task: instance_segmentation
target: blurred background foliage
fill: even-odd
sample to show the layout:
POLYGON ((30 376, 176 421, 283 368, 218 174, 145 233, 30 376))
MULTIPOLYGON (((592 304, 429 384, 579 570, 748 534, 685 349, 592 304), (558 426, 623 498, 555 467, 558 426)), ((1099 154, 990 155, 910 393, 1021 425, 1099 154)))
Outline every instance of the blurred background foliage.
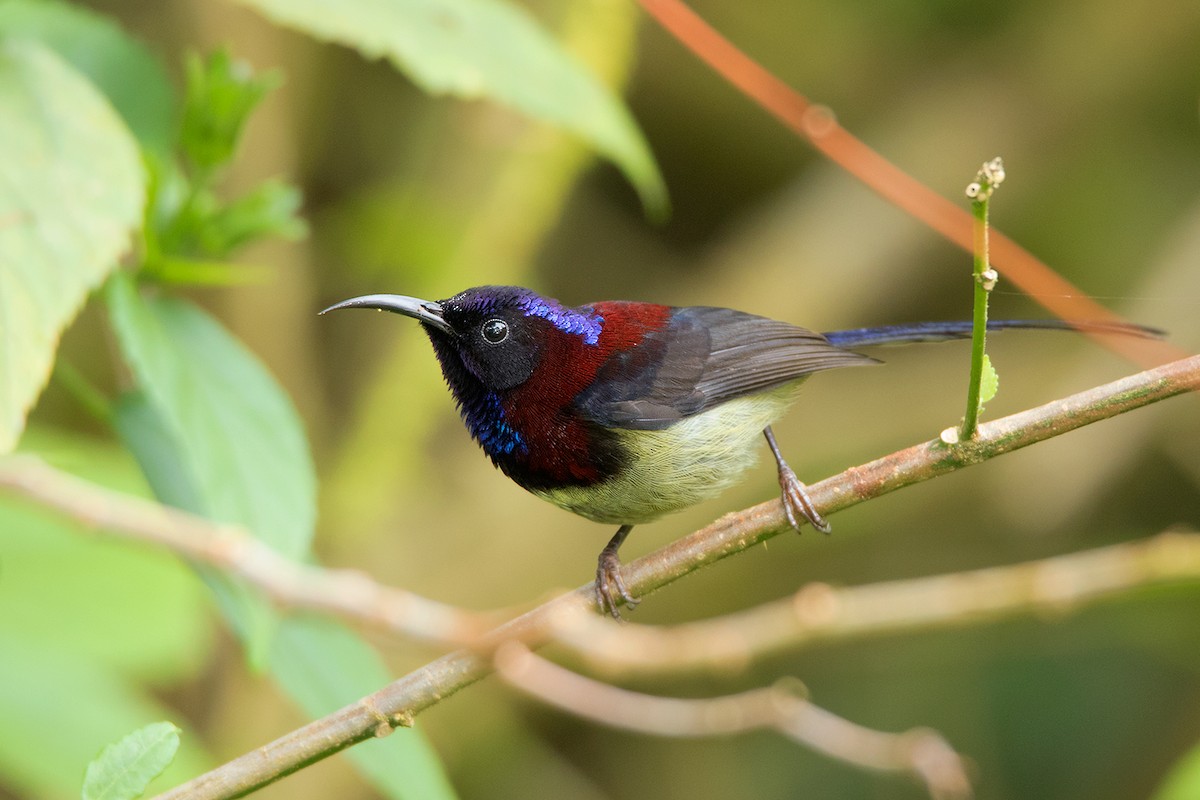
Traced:
MULTIPOLYGON (((522 283, 571 303, 613 298, 731 306, 821 329, 970 315, 970 259, 825 162, 700 64, 626 0, 522 3, 564 46, 625 96, 660 165, 674 209, 666 224, 650 224, 631 184, 573 136, 490 103, 430 98, 390 64, 282 28, 237 3, 206 0, 97 0, 85 4, 118 21, 184 86, 187 53, 220 49, 282 78, 255 115, 216 195, 233 199, 277 177, 300 186, 308 237, 259 243, 237 255, 250 280, 188 291, 264 360, 295 402, 312 445, 320 488, 315 550, 325 563, 366 569, 379 580, 473 609, 524 605, 590 579, 596 552, 613 532, 537 501, 492 469, 462 428, 417 326, 387 315, 315 316, 316 310, 351 295, 384 291, 439 298, 480 283, 522 283)), ((696 0, 694 9, 892 161, 943 194, 957 198, 981 161, 1002 154, 1009 178, 991 206, 993 222, 1080 287, 1130 319, 1164 327, 1183 349, 1200 350, 1200 6, 1191 0, 1156 0, 1138 9, 1110 0, 967 4, 952 2, 765 0, 749 5, 696 0)), ((1200 738, 1200 586, 1144 592, 1078 613, 807 649, 759 663, 743 674, 632 682, 639 689, 684 696, 726 693, 794 674, 832 711, 883 730, 932 725, 976 763, 979 798, 1105 799, 1151 796, 1200 738)), ((162 788, 298 726, 305 718, 245 658, 201 582, 167 555, 86 539, 7 499, 0 513, 0 797, 67 797, 76 793, 85 763, 109 740, 157 718, 184 728, 181 753, 162 788)), ((1200 414, 1186 396, 838 514, 832 536, 785 536, 658 593, 635 612, 639 623, 679 621, 742 608, 790 593, 808 580, 854 584, 1028 560, 1200 524, 1200 414)), ((766 734, 716 741, 664 741, 604 730, 541 708, 487 680, 419 717, 460 798, 922 797, 902 779, 856 772, 766 734)), ((776 434, 798 473, 809 481, 928 437, 957 422, 963 400, 968 350, 955 343, 885 352, 885 367, 818 376, 776 434)), ((986 411, 992 418, 1118 377, 1135 369, 1082 338, 1031 333, 991 339, 1002 390, 986 411)), ((147 493, 134 459, 58 380, 43 395, 21 447, 111 486, 147 493)), ((108 395, 126 384, 107 317, 92 303, 66 335, 59 358, 108 395)), ((636 531, 624 553, 632 558, 731 510, 772 496, 775 478, 766 465, 725 496, 636 531)), ((379 795, 339 756, 259 793, 262 798, 367 798, 379 795)), ((419 666, 436 653, 407 643, 375 638, 394 675, 419 666)), ((1039 315, 1038 306, 1002 282, 992 316, 1039 315)), ((124 87, 132 103, 167 103, 160 86, 124 87)), ((166 150, 171 136, 149 122, 143 148, 166 150)), ((1171 788, 1171 799, 1200 796, 1198 780, 1171 788)))

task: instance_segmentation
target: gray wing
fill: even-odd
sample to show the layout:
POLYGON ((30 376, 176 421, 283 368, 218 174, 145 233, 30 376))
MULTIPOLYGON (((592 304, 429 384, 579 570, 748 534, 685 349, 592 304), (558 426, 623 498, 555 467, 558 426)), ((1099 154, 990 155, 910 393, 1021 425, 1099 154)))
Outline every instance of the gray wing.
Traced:
POLYGON ((729 309, 709 307, 673 308, 668 326, 647 335, 637 347, 611 357, 599 371, 591 389, 580 395, 576 406, 591 420, 606 426, 633 429, 662 429, 685 417, 702 412, 725 401, 772 389, 822 370, 877 363, 875 359, 834 346, 820 334, 790 324, 729 309))

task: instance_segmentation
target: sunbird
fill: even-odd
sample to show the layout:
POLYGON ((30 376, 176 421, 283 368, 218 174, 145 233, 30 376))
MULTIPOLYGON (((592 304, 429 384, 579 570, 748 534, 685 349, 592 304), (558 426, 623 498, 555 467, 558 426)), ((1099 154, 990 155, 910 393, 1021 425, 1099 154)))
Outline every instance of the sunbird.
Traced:
MULTIPOLYGON (((480 286, 437 302, 388 293, 355 297, 324 309, 365 308, 389 311, 416 319, 428 336, 467 429, 498 469, 527 491, 590 520, 620 527, 598 556, 595 589, 599 609, 619 618, 617 597, 631 607, 637 603, 622 578, 618 551, 633 527, 714 496, 737 481, 756 460, 762 436, 776 461, 783 508, 790 524, 799 532, 803 521, 828 534, 830 528, 780 451, 770 426, 794 403, 801 384, 812 374, 829 369, 877 364, 878 360, 848 348, 965 338, 971 335, 971 322, 922 322, 819 333, 791 324, 727 308, 700 306, 676 307, 643 302, 609 301, 569 307, 520 286, 480 286)), ((1142 336, 1158 336, 1154 329, 1123 323, 1069 323, 1059 320, 1000 320, 988 322, 988 330, 1019 328, 1099 331, 1142 336)))

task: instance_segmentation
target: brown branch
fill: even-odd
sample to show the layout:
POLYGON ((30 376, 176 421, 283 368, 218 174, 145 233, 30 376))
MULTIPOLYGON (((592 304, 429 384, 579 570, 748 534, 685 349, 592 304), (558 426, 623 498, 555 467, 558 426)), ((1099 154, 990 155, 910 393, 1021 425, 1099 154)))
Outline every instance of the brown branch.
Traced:
POLYGON ((553 636, 606 676, 630 672, 647 673, 710 669, 725 671, 737 669, 770 653, 816 643, 968 625, 1040 610, 1064 612, 1147 586, 1200 580, 1200 535, 1193 533, 1164 533, 1153 538, 1013 565, 839 589, 822 583, 810 583, 790 597, 730 615, 674 626, 614 625, 590 612, 561 617, 553 636))
POLYGON ((603 725, 656 736, 687 738, 737 734, 758 730, 774 730, 835 759, 874 770, 910 773, 923 782, 935 800, 971 797, 971 790, 964 761, 937 732, 926 729, 916 729, 895 735, 860 726, 815 705, 786 682, 769 689, 760 689, 723 697, 699 699, 670 698, 629 691, 583 677, 539 657, 522 644, 510 642, 497 649, 494 662, 498 674, 513 687, 549 705, 603 725))
POLYGON ((382 586, 359 571, 331 570, 299 564, 284 557, 237 526, 219 524, 158 503, 112 491, 55 469, 31 456, 16 456, 0 460, 0 486, 91 528, 99 528, 126 539, 164 547, 195 562, 206 564, 250 583, 284 607, 323 612, 439 644, 465 645, 478 640, 481 634, 495 625, 496 617, 467 612, 408 591, 382 586))
MULTIPOLYGON (((978 438, 953 446, 936 439, 852 469, 809 487, 811 498, 821 511, 830 513, 907 486, 1172 396, 1200 388, 1200 356, 1193 356, 979 426, 978 438)), ((463 650, 445 655, 353 704, 309 724, 159 796, 157 800, 223 800, 244 795, 298 769, 378 734, 382 718, 394 725, 410 724, 416 714, 489 674, 492 662, 478 651, 463 650)), ((778 499, 726 516, 712 524, 624 567, 625 581, 636 595, 653 591, 701 567, 747 549, 789 528, 778 499)), ((534 647, 547 641, 556 619, 593 604, 593 588, 589 585, 552 600, 507 623, 484 637, 481 645, 493 648, 513 639, 534 647)))
MULTIPOLYGON (((810 145, 885 199, 969 253, 973 246, 971 214, 901 170, 837 123, 832 111, 809 100, 745 54, 680 0, 638 0, 643 9, 692 53, 810 145)), ((1074 321, 1118 321, 1120 317, 1099 304, 1007 236, 993 229, 992 262, 1003 270, 1006 277, 1057 316, 1074 321)), ((1184 352, 1166 342, 1090 335, 1115 352, 1144 367, 1185 356, 1184 352)))

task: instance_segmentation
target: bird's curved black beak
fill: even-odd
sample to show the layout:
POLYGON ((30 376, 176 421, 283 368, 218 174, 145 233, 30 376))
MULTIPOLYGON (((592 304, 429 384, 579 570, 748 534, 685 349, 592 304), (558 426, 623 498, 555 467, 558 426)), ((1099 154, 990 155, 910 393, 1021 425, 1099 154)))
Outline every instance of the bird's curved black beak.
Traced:
POLYGON ((374 294, 352 298, 323 309, 319 314, 324 314, 330 311, 346 308, 363 308, 383 310, 408 316, 447 334, 453 334, 453 328, 444 320, 442 307, 439 303, 406 296, 390 294, 374 294))

